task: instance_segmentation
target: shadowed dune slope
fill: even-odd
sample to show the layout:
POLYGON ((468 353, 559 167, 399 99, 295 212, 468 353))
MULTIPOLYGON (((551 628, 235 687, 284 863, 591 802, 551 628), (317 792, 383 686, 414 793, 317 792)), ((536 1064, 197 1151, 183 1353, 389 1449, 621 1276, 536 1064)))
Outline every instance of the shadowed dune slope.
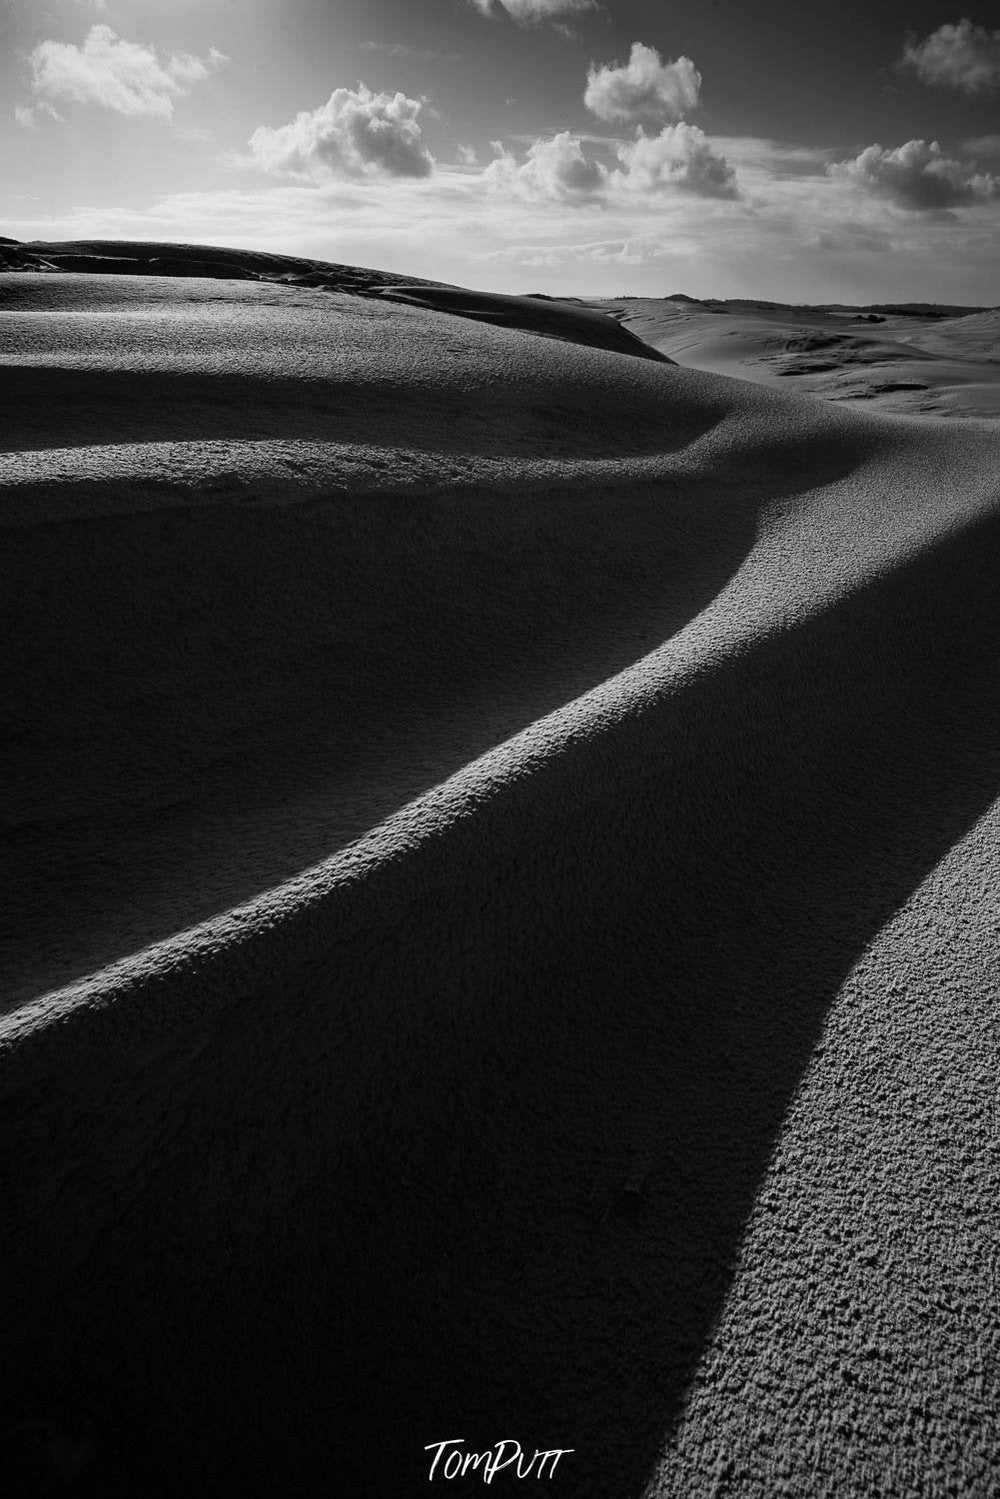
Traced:
POLYGON ((0 1119, 5 1145, 2 1407, 9 1422, 42 1417, 91 1444, 74 1491, 89 1496, 347 1491, 364 1497, 425 1492, 428 1444, 461 1435, 477 1451, 510 1436, 534 1448, 572 1447, 551 1487, 570 1496, 988 1493, 995 1465, 1000 1337, 988 1286, 996 1232, 996 805, 1000 790, 999 440, 985 425, 908 422, 379 298, 247 282, 21 273, 0 281, 1 500, 10 681, 1 709, 16 761, 5 793, 7 1013, 0 1023, 0 1119))
POLYGON ((660 351, 605 314, 575 303, 546 298, 481 293, 446 287, 397 285, 379 288, 379 295, 415 305, 431 307, 443 312, 579 343, 664 362, 672 362, 660 351))

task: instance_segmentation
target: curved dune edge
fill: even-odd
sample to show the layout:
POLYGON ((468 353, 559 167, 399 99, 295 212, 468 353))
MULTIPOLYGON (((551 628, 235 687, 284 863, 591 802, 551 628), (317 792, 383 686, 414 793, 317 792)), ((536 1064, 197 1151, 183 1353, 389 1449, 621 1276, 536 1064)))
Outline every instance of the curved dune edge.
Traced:
MULTIPOLYGON (((640 653, 407 804, 341 852, 243 904, 24 1007, 3 1022, 1 1122, 12 1179, 0 1228, 6 1282, 0 1398, 13 1421, 51 1415, 94 1431, 97 1494, 310 1492, 336 1477, 359 1497, 423 1491, 426 1444, 461 1430, 476 1451, 510 1434, 530 1445, 576 1447, 565 1490, 586 1499, 708 1499, 735 1474, 753 1496, 815 1488, 817 1431, 826 1490, 908 1494, 957 1482, 986 1493, 994 1460, 998 1326, 984 1310, 981 1265, 997 1212, 987 1130, 996 1088, 989 1027, 1000 954, 977 943, 997 913, 995 827, 1000 749, 997 439, 985 431, 853 417, 748 387, 477 325, 455 325, 462 365, 410 363, 400 382, 442 443, 441 410, 495 479, 474 519, 509 513, 540 437, 554 442, 563 477, 546 563, 568 557, 594 494, 611 519, 595 571, 564 570, 551 597, 580 636, 579 591, 610 575, 622 607, 607 617, 632 649, 630 554, 660 538, 657 567, 706 508, 705 546, 722 548, 735 506, 740 546, 695 610, 640 653), (525 422, 507 454, 467 443, 484 410, 452 391, 500 378, 525 422), (640 519, 615 548, 628 512, 606 508, 633 475, 640 519), (602 418, 577 438, 574 418, 600 386, 602 418), (980 1338, 982 1365, 967 1382, 969 1321, 980 1338), (627 454, 617 467, 605 447, 618 422, 627 454)), ((45 459, 22 456, 11 538, 59 545, 83 471, 74 467, 45 526, 24 525, 45 459)), ((251 386, 222 381, 227 456, 178 425, 174 458, 222 476, 245 433, 238 408, 251 386)), ((364 336, 406 328, 408 347, 434 347, 434 314, 405 306, 376 310, 364 336)), ((337 391, 344 425, 371 413, 375 378, 337 391)), ((231 542, 248 514, 239 481, 218 505, 218 532, 231 542)), ((100 453, 122 489, 152 453, 100 453)), ((141 432, 166 387, 135 381, 141 432)), ((52 454, 59 413, 41 413, 37 453, 52 454)), ((98 540, 132 534, 119 514, 99 516, 98 540)), ((140 530, 144 558, 162 562, 161 532, 140 530)), ((545 636, 562 680, 579 663, 545 636)), ((490 642, 510 652, 505 612, 490 642)), ((529 506, 552 500, 550 468, 529 506)))
MULTIPOLYGON (((561 760, 582 747, 595 754, 605 737, 633 729, 725 661, 765 647, 769 639, 845 602, 965 531, 992 523, 999 501, 987 479, 948 513, 936 494, 895 515, 882 511, 890 526, 850 562, 850 576, 825 574, 814 559, 804 576, 767 575, 781 558, 783 539, 796 540, 794 526, 766 522, 763 538, 734 581, 697 618, 666 645, 576 701, 536 723, 424 795, 329 860, 213 920, 205 921, 105 970, 31 1002, 0 1020, 0 1051, 45 1026, 64 1023, 70 1012, 118 1000, 134 1002, 141 987, 167 978, 183 986, 197 972, 199 987, 206 982, 206 959, 225 967, 251 961, 259 972, 269 962, 264 951, 246 952, 260 940, 265 948, 282 924, 318 918, 321 907, 347 899, 365 880, 378 884, 404 858, 434 840, 455 835, 463 824, 527 777, 558 778, 561 760), (741 594, 751 605, 744 619, 741 594)), ((831 561, 846 523, 839 504, 824 516, 822 506, 809 513, 811 550, 831 561)), ((506 839, 518 840, 521 825, 514 818, 494 831, 506 839)), ((445 860, 441 882, 449 880, 445 860)))
POLYGON ((604 348, 643 359, 669 363, 667 356, 601 313, 571 303, 471 291, 410 278, 403 280, 388 273, 316 260, 202 246, 120 241, 20 242, 0 241, 0 272, 31 272, 268 282, 294 287, 308 287, 358 296, 387 298, 589 347, 604 348))
POLYGON ((643 358, 652 358, 658 362, 672 363, 667 355, 633 333, 619 322, 589 308, 548 299, 473 292, 445 287, 404 285, 383 285, 376 293, 384 298, 439 310, 455 316, 466 317, 598 348, 605 348, 643 358))
MULTIPOLYGON (((376 888, 388 882, 405 899, 405 859, 445 838, 461 837, 461 828, 493 802, 500 803, 528 779, 557 780, 566 757, 582 750, 601 757, 601 743, 624 732, 641 732, 643 718, 660 713, 728 661, 767 647, 768 642, 877 585, 964 531, 992 523, 997 503, 987 483, 980 497, 947 515, 934 496, 902 515, 902 528, 877 538, 878 549, 854 558, 858 571, 848 584, 841 574, 833 587, 820 567, 797 579, 766 576, 774 562, 765 544, 714 602, 672 641, 575 702, 536 723, 418 799, 329 860, 213 920, 208 920, 0 1018, 0 1049, 14 1048, 52 1025, 55 1043, 78 1046, 79 1038, 62 1029, 75 1011, 88 1024, 106 1004, 133 1004, 146 986, 187 985, 195 974, 203 996, 209 962, 224 978, 228 969, 249 964, 262 975, 272 962, 277 974, 288 952, 280 933, 355 898, 368 881, 376 888), (746 619, 739 612, 744 592, 751 606, 746 619)), ((829 561, 845 516, 836 509, 828 546, 816 546, 823 534, 820 514, 811 538, 820 558, 829 561)), ((523 825, 514 817, 491 828, 491 836, 517 843, 523 825)), ((448 885, 451 855, 443 855, 435 884, 448 885)), ((775 527, 779 564, 782 526, 775 527)))
MULTIPOLYGON (((261 1313, 288 1251, 306 1283, 313 1257, 338 1265, 336 1298, 382 1307, 327 1351, 361 1350, 367 1374, 349 1364, 353 1394, 327 1373, 332 1428, 359 1431, 359 1448, 338 1444, 336 1461, 363 1493, 379 1493, 394 1472, 416 1483, 410 1452, 445 1431, 450 1402, 484 1443, 523 1364, 527 1318, 541 1319, 562 1358, 599 1336, 593 1292, 581 1295, 571 1268, 596 1229, 577 1215, 595 1183, 603 1205, 602 1150, 639 1132, 654 1160, 704 1139, 719 1141, 720 1160, 686 1168, 741 1184, 732 1208, 742 1220, 774 1123, 767 1095, 736 1093, 734 1121, 716 1092, 690 1094, 706 1067, 703 1036, 691 1052, 658 1002, 656 976, 665 963, 686 1028, 709 997, 718 1046, 747 1046, 740 1003, 726 989, 761 962, 759 945, 730 885, 721 899, 738 939, 713 910, 722 969, 684 981, 685 927, 732 860, 740 870, 768 826, 766 787, 778 776, 790 821, 779 835, 813 922, 789 954, 793 972, 817 950, 817 926, 857 910, 855 875, 842 895, 814 878, 797 840, 824 835, 856 871, 868 841, 836 811, 870 785, 872 752, 893 756, 917 732, 935 774, 946 740, 933 736, 934 719, 898 721, 896 706, 863 705, 865 691, 889 698, 899 678, 928 680, 946 610, 934 609, 913 638, 930 589, 961 590, 976 626, 997 610, 990 578, 999 535, 993 506, 941 534, 916 540, 911 558, 884 567, 810 616, 785 615, 722 648, 695 628, 666 671, 646 682, 643 666, 424 799, 341 860, 205 932, 35 1007, 7 1033, 8 1145, 18 1151, 40 1131, 94 1132, 68 1152, 76 1179, 98 1168, 103 1211, 91 1188, 36 1181, 14 1216, 23 1242, 10 1259, 16 1287, 106 1283, 131 1320, 144 1300, 129 1221, 151 1190, 159 1214, 193 1213, 198 1231, 155 1250, 157 1302, 183 1331, 141 1340, 145 1371, 126 1408, 171 1478, 220 1463, 247 1483, 250 1463, 279 1461, 271 1444, 291 1419, 269 1369, 281 1367, 292 1391, 326 1346, 286 1287, 277 1324, 261 1313), (401 1218, 420 1303, 431 1295, 449 1345, 470 1294, 489 1333, 491 1363, 450 1361, 415 1391, 397 1329, 410 1327, 427 1354, 403 1265, 385 1237, 401 1218), (254 1317, 253 1379, 270 1392, 269 1424, 255 1436, 232 1411, 254 1407, 230 1363, 234 1328, 254 1317), (499 1212, 496 1173, 510 1156, 487 1279, 460 1227, 473 1202, 488 1216, 499 1212), (521 983, 567 951, 567 939, 584 943, 564 986, 550 976, 546 1017, 525 1009, 521 983), (199 1316, 219 1348, 187 1368, 181 1409, 161 1381, 193 1333, 189 1318, 199 1316), (467 1155, 445 1209, 434 1186, 456 1106, 467 1155), (369 1393, 388 1378, 396 1426, 372 1465, 369 1393), (37 1195, 58 1194, 67 1227, 41 1247, 27 1226, 37 1195), (447 1283, 460 1294, 449 1309, 435 1283, 442 1209, 453 1226, 447 1283), (216 1265, 189 1258, 236 1222, 245 1245, 216 1265), (540 1231, 551 1247, 522 1284, 500 1245, 524 1253, 540 1231), (183 1457, 167 1437, 189 1399, 209 1413, 185 1428, 183 1457), (610 937, 617 932, 622 973, 591 972, 610 937), (586 1025, 553 1075, 559 1027, 586 1025), (620 1024, 637 1025, 647 1044, 637 1072, 634 1036, 621 1056, 620 1024), (255 1119, 267 1132, 252 1145, 250 1177, 237 1144, 255 1119), (551 933, 525 925, 543 895, 550 900, 551 933), (815 804, 816 780, 836 765, 831 805, 815 804), (707 1137, 683 1129, 698 1106, 715 1120, 707 1137), (582 1087, 585 1103, 565 1139, 565 1107, 582 1087), (882 633, 882 659, 861 663, 874 626, 882 633), (810 674, 813 690, 789 716, 789 697, 810 674), (652 926, 661 899, 673 913, 668 934, 652 926), (288 1193, 311 1181, 315 1210, 288 1193), (685 851, 693 840, 707 862, 700 875, 685 851), (39 1249, 64 1261, 39 1274, 39 1249), (772 739, 775 713, 784 723, 785 751, 772 739), (695 884, 695 912, 678 896, 695 884), (586 859, 587 883, 571 878, 586 859)), ((595 1411, 607 1349, 591 1345, 579 1387, 573 1365, 535 1401, 543 1421, 583 1429, 596 1465, 594 1492, 635 1493, 672 1406, 661 1332, 650 1336, 619 1394, 613 1431, 595 1411)), ((795 999, 768 955, 749 1010, 764 1073, 796 1077, 818 1035, 818 995, 795 999), (773 1014, 760 1007, 772 984, 783 998, 773 1014)), ((644 1221, 643 1250, 618 1296, 671 1323, 687 1254, 661 1216, 644 1221)), ((42 1335, 64 1349, 60 1367, 95 1377, 92 1355, 28 1293, 12 1325, 15 1350, 42 1335)), ((883 863, 900 828, 882 809, 880 889, 886 916, 915 872, 883 863)), ((908 807, 924 787, 903 756, 877 788, 891 808, 895 776, 908 807)), ((116 1359, 137 1335, 133 1319, 110 1337, 116 1359)), ((304 1440, 304 1471, 324 1472, 324 1459, 304 1440)), ((725 1213, 712 1255, 732 1253, 725 1213)), ((773 893, 769 870, 773 846, 757 877, 773 893)), ((692 1317, 706 1309, 688 1287, 692 1317)), ((604 1275, 621 1275, 617 1249, 604 1275)))
POLYGON ((20 689, 3 707, 24 755, 8 804, 17 839, 4 988, 13 1005, 264 891, 327 856, 481 754, 647 653, 705 605, 753 543, 758 508, 847 471, 881 434, 831 418, 816 403, 775 400, 747 387, 467 321, 448 327, 430 310, 243 285, 105 277, 19 277, 3 317, 9 358, 0 368, 9 443, 0 516, 11 548, 12 635, 22 641, 20 689))

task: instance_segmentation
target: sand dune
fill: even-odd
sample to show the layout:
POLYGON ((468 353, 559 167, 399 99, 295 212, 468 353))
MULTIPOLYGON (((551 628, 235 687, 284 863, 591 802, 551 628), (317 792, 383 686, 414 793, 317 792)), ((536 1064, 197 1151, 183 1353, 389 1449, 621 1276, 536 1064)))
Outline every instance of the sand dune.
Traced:
POLYGON ((0 1022, 0 1105, 6 1149, 3 1409, 12 1423, 46 1417, 80 1457, 79 1495, 316 1492, 338 1480, 358 1496, 424 1493, 429 1442, 571 1448, 552 1489, 576 1496, 989 1493, 996 1460, 996 1027, 1000 438, 990 424, 895 418, 593 346, 593 317, 576 342, 442 311, 454 293, 356 294, 322 285, 25 270, 0 278, 1 499, 10 680, 2 711, 16 757, 6 793, 5 1017, 0 1022))
POLYGON ((615 301, 595 299, 589 305, 621 319, 624 326, 682 365, 772 385, 787 385, 833 401, 908 415, 973 418, 995 421, 1000 415, 1000 308, 969 310, 931 307, 819 308, 745 302, 699 302, 691 298, 661 299, 628 298, 615 301))
POLYGON ((617 322, 582 306, 544 299, 486 294, 374 270, 316 260, 221 248, 146 242, 90 241, 21 243, 0 238, 0 271, 126 276, 264 282, 349 293, 356 297, 388 297, 397 301, 435 307, 444 312, 585 345, 610 349, 661 362, 667 357, 617 322))

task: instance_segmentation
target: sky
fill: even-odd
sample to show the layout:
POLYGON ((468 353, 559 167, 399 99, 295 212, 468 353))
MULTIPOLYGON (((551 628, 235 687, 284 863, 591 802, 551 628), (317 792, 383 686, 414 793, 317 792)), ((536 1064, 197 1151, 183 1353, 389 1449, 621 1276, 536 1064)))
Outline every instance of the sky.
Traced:
POLYGON ((996 5, 885 0, 339 0, 0 0, 0 232, 20 239, 130 238, 270 249, 496 291, 583 295, 754 297, 800 302, 931 301, 1000 304, 1000 32, 996 5))

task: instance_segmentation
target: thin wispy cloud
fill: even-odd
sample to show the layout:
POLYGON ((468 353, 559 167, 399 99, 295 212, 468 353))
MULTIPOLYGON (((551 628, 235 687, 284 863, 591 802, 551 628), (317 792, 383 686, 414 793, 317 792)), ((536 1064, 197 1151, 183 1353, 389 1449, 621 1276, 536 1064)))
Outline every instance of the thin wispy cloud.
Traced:
POLYGON ((360 81, 356 89, 337 88, 324 104, 311 111, 300 112, 293 121, 276 128, 259 126, 249 140, 252 159, 268 172, 318 176, 426 178, 434 171, 435 162, 423 141, 419 117, 425 101, 408 97, 402 93, 374 92, 360 81))
POLYGON ((692 60, 683 56, 672 62, 663 62, 657 49, 636 41, 632 46, 628 63, 592 67, 588 72, 584 103, 593 114, 603 120, 628 122, 678 120, 697 106, 702 79, 692 60))
POLYGON ((890 151, 877 144, 867 147, 853 159, 833 164, 827 169, 830 175, 870 195, 885 199, 901 208, 915 212, 942 211, 1000 198, 1000 178, 945 155, 938 142, 914 139, 890 151))
POLYGON ((835 226, 821 227, 807 229, 800 244, 803 251, 843 253, 885 254, 892 250, 893 242, 889 234, 859 222, 846 221, 835 226))
POLYGON ((93 25, 82 46, 50 40, 40 43, 30 54, 32 92, 43 104, 61 101, 95 105, 126 116, 171 119, 175 102, 195 84, 207 79, 212 71, 226 61, 225 55, 213 47, 205 58, 178 51, 162 56, 152 47, 122 39, 108 25, 93 25))
POLYGON ((967 139, 962 143, 964 151, 973 159, 991 161, 1000 161, 1000 134, 990 134, 967 139))
POLYGON ((417 62, 428 63, 441 61, 454 62, 461 60, 461 54, 453 51, 442 52, 397 42, 381 42, 373 40, 366 40, 360 44, 362 50, 417 62))
POLYGON ((945 24, 919 43, 913 40, 907 43, 899 65, 914 72, 924 83, 957 89, 969 95, 1000 93, 1000 30, 990 30, 974 24, 968 19, 963 19, 956 24, 945 24))
POLYGON ((467 0, 470 4, 484 16, 494 18, 505 15, 522 25, 536 25, 546 21, 555 21, 563 17, 597 9, 596 0, 467 0))
POLYGON ((16 105, 14 109, 14 116, 17 124, 24 128, 35 128, 40 118, 49 118, 59 123, 65 123, 64 117, 51 105, 45 101, 40 101, 31 106, 16 105))

